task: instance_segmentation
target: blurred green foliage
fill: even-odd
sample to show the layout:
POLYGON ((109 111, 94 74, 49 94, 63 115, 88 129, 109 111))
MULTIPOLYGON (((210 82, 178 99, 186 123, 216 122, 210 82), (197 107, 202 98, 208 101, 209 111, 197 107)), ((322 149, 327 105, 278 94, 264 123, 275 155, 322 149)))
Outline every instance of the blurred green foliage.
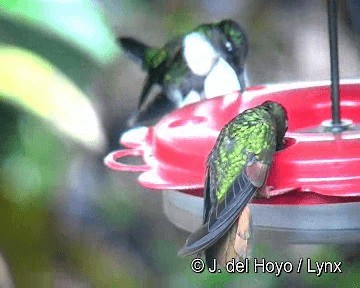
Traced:
MULTIPOLYGON (((15 41, 19 44, 35 45, 36 48, 41 49, 41 44, 47 40, 47 45, 43 46, 41 51, 54 58, 54 50, 49 51, 50 42, 57 39, 65 42, 63 48, 68 49, 72 46, 80 51, 82 55, 88 55, 95 61, 102 65, 107 64, 113 60, 118 49, 114 41, 110 30, 106 24, 101 10, 101 6, 94 1, 62 1, 22 0, 14 1, 10 0, 1 1, 0 12, 1 18, 4 22, 2 26, 7 33, 1 33, 4 40, 15 41), (39 38, 39 34, 43 34, 43 41, 39 38), (19 30, 21 26, 23 31, 19 30)), ((69 51, 63 51, 64 57, 69 51)))
POLYGON ((57 194, 67 187, 67 172, 73 156, 83 149, 75 143, 81 143, 90 148, 103 149, 105 142, 100 120, 90 100, 80 89, 87 90, 94 77, 102 73, 102 69, 115 58, 118 51, 110 30, 106 23, 99 6, 87 1, 72 1, 68 2, 36 1, 1 1, 0 6, 0 87, 0 225, 2 232, 0 236, 0 248, 8 262, 16 287, 52 287, 56 282, 59 266, 56 262, 56 253, 61 253, 58 240, 52 206, 57 194))
POLYGON ((19 117, 17 131, 12 131, 12 134, 18 139, 13 139, 12 143, 16 143, 9 152, 8 156, 3 158, 0 164, 1 170, 6 188, 2 192, 6 198, 17 203, 22 206, 26 206, 29 203, 35 203, 41 207, 46 205, 60 185, 64 186, 66 184, 61 184, 66 167, 69 162, 70 158, 68 154, 63 152, 65 149, 64 145, 55 134, 49 131, 49 127, 34 117, 28 116, 19 117))
POLYGON ((0 246, 8 262, 14 278, 16 287, 48 287, 45 283, 53 283, 54 271, 52 264, 56 238, 55 240, 51 227, 51 219, 49 211, 42 206, 40 207, 36 201, 27 201, 26 205, 17 205, 11 200, 4 197, 4 194, 19 193, 5 182, 1 182, 0 191, 0 209, 1 213, 0 222, 2 232, 0 239, 0 246))

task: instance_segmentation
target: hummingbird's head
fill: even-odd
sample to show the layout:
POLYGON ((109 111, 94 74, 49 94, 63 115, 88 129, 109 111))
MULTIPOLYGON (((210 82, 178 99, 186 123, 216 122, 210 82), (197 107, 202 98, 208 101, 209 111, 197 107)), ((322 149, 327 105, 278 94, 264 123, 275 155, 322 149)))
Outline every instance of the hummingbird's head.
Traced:
POLYGON ((284 136, 287 130, 288 126, 288 118, 286 110, 281 104, 273 101, 267 101, 262 104, 267 110, 270 114, 275 120, 277 135, 277 150, 282 149, 284 144, 283 142, 284 136))
MULTIPOLYGON (((246 89, 245 72, 245 62, 248 52, 248 41, 246 36, 240 25, 232 20, 224 20, 217 23, 203 24, 184 36, 183 43, 184 49, 183 54, 187 64, 193 73, 202 76, 207 76, 216 68, 223 67, 219 70, 229 72, 221 74, 233 75, 238 85, 235 85, 242 91, 246 89)), ((230 79, 229 82, 233 83, 230 79)))
POLYGON ((246 86, 245 75, 245 61, 248 54, 248 40, 246 35, 244 31, 239 24, 234 21, 230 19, 226 19, 216 24, 220 32, 219 50, 221 54, 224 59, 234 70, 238 78, 241 92, 245 90, 246 86))

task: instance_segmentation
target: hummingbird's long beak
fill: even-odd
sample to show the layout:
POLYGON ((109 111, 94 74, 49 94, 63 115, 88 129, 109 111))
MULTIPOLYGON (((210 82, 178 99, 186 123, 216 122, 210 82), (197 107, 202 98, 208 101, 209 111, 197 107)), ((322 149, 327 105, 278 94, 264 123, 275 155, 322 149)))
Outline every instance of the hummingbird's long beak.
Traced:
POLYGON ((248 82, 248 80, 245 66, 240 64, 238 59, 232 61, 228 61, 228 62, 235 73, 240 87, 240 92, 243 93, 246 89, 248 82))
POLYGON ((247 79, 246 70, 243 68, 239 68, 235 69, 235 70, 240 86, 240 91, 243 92, 244 92, 247 86, 247 79))

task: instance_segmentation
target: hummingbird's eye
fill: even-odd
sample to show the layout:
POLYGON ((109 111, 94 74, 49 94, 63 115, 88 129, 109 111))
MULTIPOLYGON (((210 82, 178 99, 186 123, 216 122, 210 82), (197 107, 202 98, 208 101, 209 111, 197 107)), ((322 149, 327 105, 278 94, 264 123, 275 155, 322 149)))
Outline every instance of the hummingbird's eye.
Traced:
POLYGON ((226 41, 225 46, 228 51, 231 52, 233 49, 232 45, 230 41, 226 41))

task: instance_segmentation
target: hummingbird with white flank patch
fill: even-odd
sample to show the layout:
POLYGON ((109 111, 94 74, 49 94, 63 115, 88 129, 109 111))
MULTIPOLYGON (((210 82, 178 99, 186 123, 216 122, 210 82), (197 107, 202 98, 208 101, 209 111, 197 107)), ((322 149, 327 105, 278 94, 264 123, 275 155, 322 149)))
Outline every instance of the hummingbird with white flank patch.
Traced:
POLYGON ((133 38, 121 36, 118 40, 121 46, 128 55, 141 65, 148 74, 143 87, 138 105, 138 112, 133 122, 137 122, 138 118, 147 118, 146 114, 157 114, 161 116, 172 110, 203 99, 226 94, 239 90, 243 92, 246 87, 245 61, 248 53, 248 40, 246 34, 239 24, 232 20, 224 20, 220 22, 200 25, 192 31, 169 42, 160 48, 151 47, 133 38), (154 86, 159 86, 161 90, 152 100, 148 99, 154 86))

